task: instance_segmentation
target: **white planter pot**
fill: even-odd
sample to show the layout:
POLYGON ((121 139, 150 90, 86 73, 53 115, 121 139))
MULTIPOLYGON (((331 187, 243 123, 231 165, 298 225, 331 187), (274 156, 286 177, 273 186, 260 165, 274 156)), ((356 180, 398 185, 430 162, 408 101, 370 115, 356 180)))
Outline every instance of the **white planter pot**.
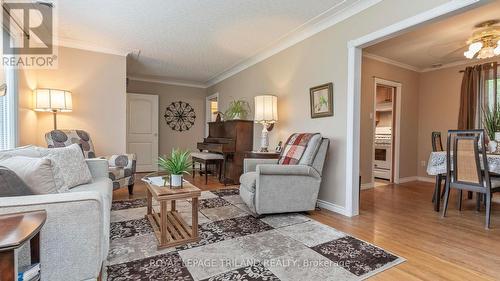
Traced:
POLYGON ((488 148, 489 152, 496 152, 497 148, 498 145, 496 141, 490 140, 488 144, 488 148))
POLYGON ((174 187, 180 187, 182 184, 183 176, 181 175, 173 175, 169 176, 171 177, 171 186, 174 187))

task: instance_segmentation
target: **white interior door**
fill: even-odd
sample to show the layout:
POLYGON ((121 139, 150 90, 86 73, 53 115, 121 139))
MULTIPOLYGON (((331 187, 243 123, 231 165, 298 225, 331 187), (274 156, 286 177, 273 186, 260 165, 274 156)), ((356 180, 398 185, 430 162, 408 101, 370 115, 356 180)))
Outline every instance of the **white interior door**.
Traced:
POLYGON ((157 95, 136 94, 128 93, 127 96, 127 151, 137 155, 137 164, 136 168, 137 172, 144 172, 157 171, 158 169, 157 163, 158 153, 158 131, 159 101, 157 95))

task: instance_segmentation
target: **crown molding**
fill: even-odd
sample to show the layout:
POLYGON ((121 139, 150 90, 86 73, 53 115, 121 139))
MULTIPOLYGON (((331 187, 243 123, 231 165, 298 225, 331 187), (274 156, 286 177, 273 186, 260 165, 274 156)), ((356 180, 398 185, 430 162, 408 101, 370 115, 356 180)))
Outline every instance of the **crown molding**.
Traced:
POLYGON ((207 87, 212 86, 248 68, 284 50, 320 32, 356 14, 382 1, 383 0, 359 0, 338 10, 335 10, 339 7, 346 4, 346 0, 344 0, 327 11, 312 19, 286 35, 277 40, 272 46, 263 50, 252 57, 249 58, 213 77, 206 82, 207 87))
POLYGON ((363 57, 364 57, 395 66, 409 70, 416 72, 422 72, 422 69, 408 64, 403 63, 384 57, 377 55, 371 53, 363 52, 363 57))
POLYGON ((364 52, 363 57, 369 58, 378 61, 399 67, 410 70, 420 73, 424 73, 429 72, 440 70, 453 67, 465 65, 474 64, 474 62, 482 62, 486 61, 491 60, 491 58, 487 59, 479 60, 474 61, 469 59, 443 64, 438 67, 434 67, 420 68, 410 65, 393 60, 388 58, 373 54, 364 52))
POLYGON ((205 89, 207 86, 206 84, 194 81, 190 81, 174 79, 163 78, 153 77, 141 76, 127 75, 128 80, 137 81, 155 83, 163 84, 168 85, 181 86, 199 88, 205 89))
POLYGON ((130 50, 120 49, 115 49, 107 48, 100 46, 72 39, 64 38, 56 38, 55 42, 56 42, 58 46, 78 49, 95 52, 115 55, 122 56, 127 56, 127 55, 132 52, 130 50))

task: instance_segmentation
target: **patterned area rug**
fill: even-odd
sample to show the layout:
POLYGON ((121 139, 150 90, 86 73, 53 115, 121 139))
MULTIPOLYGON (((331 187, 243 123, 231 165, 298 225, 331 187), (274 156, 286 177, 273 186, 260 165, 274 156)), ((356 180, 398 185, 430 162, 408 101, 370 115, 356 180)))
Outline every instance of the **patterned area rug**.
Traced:
MULTIPOLYGON (((111 214, 111 242, 106 271, 106 280, 169 280, 173 281, 206 280, 245 280, 249 281, 300 280, 361 280, 401 263, 404 259, 377 247, 313 220, 302 214, 292 214, 272 215, 257 219, 250 215, 248 208, 240 199, 237 189, 209 192, 205 190, 200 198, 199 223, 200 241, 173 248, 157 250, 157 242, 148 220, 144 218, 146 211, 146 201, 141 199, 125 201, 114 201, 111 214)), ((191 206, 189 201, 177 201, 177 209, 188 224, 191 220, 191 206)))

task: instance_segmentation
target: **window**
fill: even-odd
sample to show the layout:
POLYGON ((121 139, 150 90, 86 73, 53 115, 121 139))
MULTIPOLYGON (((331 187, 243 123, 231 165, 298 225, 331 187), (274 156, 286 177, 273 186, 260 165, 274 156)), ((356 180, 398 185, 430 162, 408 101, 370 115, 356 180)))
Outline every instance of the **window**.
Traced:
POLYGON ((488 98, 488 104, 490 108, 490 110, 494 110, 494 105, 500 102, 500 78, 496 78, 498 79, 487 79, 485 82, 485 92, 488 98), (495 84, 496 82, 496 86, 495 88, 495 84))
POLYGON ((12 68, 8 68, 6 69, 0 69, 0 89, 3 84, 6 88, 5 95, 0 96, 0 150, 12 148, 17 145, 17 99, 18 95, 17 91, 16 70, 12 68))

